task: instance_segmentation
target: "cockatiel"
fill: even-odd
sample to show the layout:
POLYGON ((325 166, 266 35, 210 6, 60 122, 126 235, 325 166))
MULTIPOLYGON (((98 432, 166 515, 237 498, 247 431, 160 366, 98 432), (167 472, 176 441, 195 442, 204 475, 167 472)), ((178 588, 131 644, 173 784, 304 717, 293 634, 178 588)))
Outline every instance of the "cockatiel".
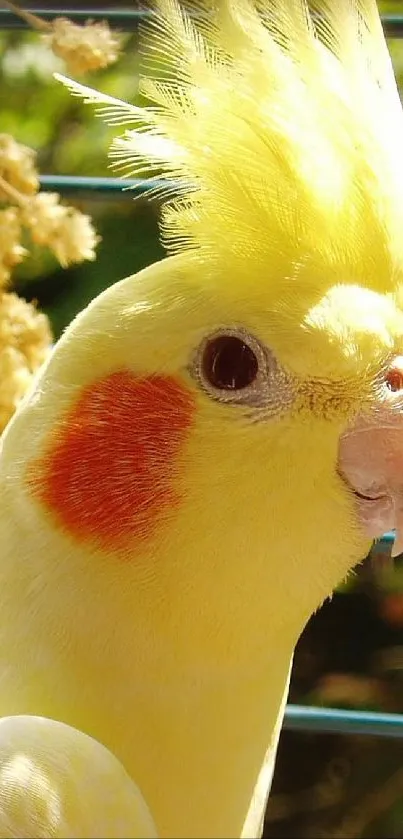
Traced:
MULTIPOLYGON (((73 91, 102 106, 104 117, 130 126, 114 143, 113 154, 128 172, 163 173, 168 185, 161 225, 169 257, 103 292, 68 328, 4 436, 1 455, 0 714, 6 716, 0 740, 10 761, 27 738, 30 759, 55 786, 60 815, 41 834, 31 810, 32 782, 22 797, 16 774, 0 772, 0 807, 11 801, 17 814, 0 836, 16 835, 19 807, 31 808, 30 835, 64 836, 63 814, 73 795, 87 796, 79 778, 72 793, 71 752, 80 753, 95 787, 99 768, 85 734, 110 751, 115 790, 129 775, 134 810, 141 789, 160 837, 259 836, 282 715, 293 648, 307 619, 384 531, 401 526, 403 499, 403 231, 402 111, 374 0, 235 0, 189 2, 181 8, 175 0, 160 0, 143 36, 147 67, 141 89, 156 105, 142 110, 67 81, 73 91), (40 724, 48 733, 42 757, 40 724)), ((99 784, 99 808, 106 806, 105 785, 99 784)), ((74 836, 86 835, 76 814, 74 836)))

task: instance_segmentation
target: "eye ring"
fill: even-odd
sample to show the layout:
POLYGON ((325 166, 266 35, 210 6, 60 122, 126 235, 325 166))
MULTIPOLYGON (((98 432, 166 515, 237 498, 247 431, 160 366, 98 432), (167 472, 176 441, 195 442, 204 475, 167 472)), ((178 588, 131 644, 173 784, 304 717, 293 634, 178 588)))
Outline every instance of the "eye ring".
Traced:
POLYGON ((227 327, 217 330, 206 337, 199 346, 194 363, 193 371, 204 390, 211 396, 221 401, 238 403, 251 402, 257 404, 262 401, 262 383, 267 379, 268 369, 268 362, 267 353, 258 340, 246 330, 240 327, 227 327))

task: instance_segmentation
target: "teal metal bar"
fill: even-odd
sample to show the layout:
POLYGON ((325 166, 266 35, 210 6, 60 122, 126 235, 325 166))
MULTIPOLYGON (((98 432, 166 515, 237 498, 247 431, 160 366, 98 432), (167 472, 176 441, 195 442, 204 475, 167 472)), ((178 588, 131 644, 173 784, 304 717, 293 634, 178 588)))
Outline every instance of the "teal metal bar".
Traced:
MULTIPOLYGON (((136 30, 140 21, 151 15, 152 11, 145 9, 129 9, 125 8, 119 9, 107 8, 102 10, 89 6, 77 9, 66 9, 61 6, 45 9, 33 4, 26 6, 22 1, 21 6, 27 11, 31 11, 46 20, 51 20, 58 15, 63 14, 78 23, 90 18, 94 20, 107 20, 112 27, 127 31, 136 30)), ((382 21, 385 33, 389 38, 403 38, 403 14, 383 14, 382 21)), ((28 25, 11 11, 4 9, 0 9, 0 29, 10 28, 15 29, 19 28, 26 29, 28 25)))
MULTIPOLYGON (((77 9, 66 9, 61 6, 47 9, 39 7, 34 4, 26 5, 18 0, 19 5, 26 11, 32 12, 46 21, 51 21, 57 16, 64 16, 77 23, 81 23, 89 19, 94 21, 107 20, 112 28, 116 28, 126 31, 132 31, 136 30, 141 20, 144 20, 152 14, 151 10, 141 9, 120 10, 118 9, 102 9, 93 8, 89 6, 77 9)), ((0 29, 25 29, 29 28, 27 23, 8 9, 0 9, 0 29)))
POLYGON ((111 177, 98 177, 43 175, 40 179, 41 188, 45 191, 56 191, 65 195, 77 193, 85 193, 89 195, 100 194, 104 197, 132 198, 136 195, 146 193, 153 189, 162 187, 166 189, 169 187, 171 191, 175 192, 175 186, 174 182, 168 183, 163 180, 153 180, 152 183, 139 179, 127 179, 111 177))
POLYGON ((385 545, 392 546, 395 540, 395 534, 392 530, 384 535, 380 541, 380 543, 384 544, 385 545))
POLYGON ((381 16, 384 31, 386 36, 390 38, 403 38, 403 14, 385 14, 381 16))
POLYGON ((366 735, 395 738, 403 738, 403 715, 372 712, 366 712, 314 707, 291 704, 286 707, 283 727, 288 730, 324 733, 366 735))

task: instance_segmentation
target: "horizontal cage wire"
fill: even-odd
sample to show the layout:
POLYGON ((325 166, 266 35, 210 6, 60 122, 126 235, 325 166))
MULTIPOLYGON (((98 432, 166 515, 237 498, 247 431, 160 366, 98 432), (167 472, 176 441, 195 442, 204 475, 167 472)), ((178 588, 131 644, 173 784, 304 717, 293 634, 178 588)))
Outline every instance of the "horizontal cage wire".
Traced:
MULTIPOLYGON (((70 19, 78 23, 89 18, 93 20, 107 20, 111 26, 127 31, 132 31, 136 29, 141 21, 153 14, 149 9, 143 8, 132 9, 123 6, 119 9, 103 8, 89 2, 83 7, 79 2, 70 6, 43 8, 34 4, 24 5, 24 10, 33 12, 47 20, 51 20, 62 13, 68 15, 70 19)), ((381 16, 385 34, 390 38, 403 38, 403 14, 392 14, 388 13, 381 16)), ((27 24, 12 12, 6 9, 0 9, 0 28, 26 28, 27 24)))
MULTIPOLYGON (((358 735, 370 735, 391 738, 403 738, 403 714, 396 714, 347 710, 288 704, 285 711, 283 728, 296 731, 358 735)), ((91 177, 67 176, 47 174, 40 177, 41 188, 45 191, 55 190, 64 195, 97 196, 103 199, 114 198, 130 199, 135 195, 144 194, 156 187, 166 186, 165 181, 153 181, 151 185, 139 178, 91 177)), ((130 32, 134 32, 142 21, 154 13, 144 8, 134 9, 123 8, 119 9, 100 8, 89 3, 83 8, 57 7, 45 8, 31 4, 22 8, 50 21, 62 13, 78 24, 90 18, 94 21, 107 20, 111 27, 130 32)), ((388 38, 403 38, 403 14, 385 14, 381 16, 385 33, 388 38)), ((13 29, 28 29, 28 24, 9 10, 0 8, 0 30, 13 29)), ((394 540, 394 533, 387 533, 375 546, 376 551, 388 551, 394 540)), ((169 190, 175 190, 171 181, 169 190)))

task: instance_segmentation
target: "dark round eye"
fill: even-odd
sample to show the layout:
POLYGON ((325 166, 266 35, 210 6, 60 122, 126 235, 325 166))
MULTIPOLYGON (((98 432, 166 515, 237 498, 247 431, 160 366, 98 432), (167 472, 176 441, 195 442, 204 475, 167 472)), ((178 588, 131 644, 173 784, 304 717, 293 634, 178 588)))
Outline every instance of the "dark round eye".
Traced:
POLYGON ((392 368, 388 372, 385 378, 386 385, 389 390, 393 392, 403 391, 403 370, 392 368))
POLYGON ((215 389, 231 391, 244 389, 253 383, 258 374, 259 366, 257 357, 251 348, 237 336, 227 335, 221 335, 211 339, 205 346, 202 361, 203 376, 215 389))

